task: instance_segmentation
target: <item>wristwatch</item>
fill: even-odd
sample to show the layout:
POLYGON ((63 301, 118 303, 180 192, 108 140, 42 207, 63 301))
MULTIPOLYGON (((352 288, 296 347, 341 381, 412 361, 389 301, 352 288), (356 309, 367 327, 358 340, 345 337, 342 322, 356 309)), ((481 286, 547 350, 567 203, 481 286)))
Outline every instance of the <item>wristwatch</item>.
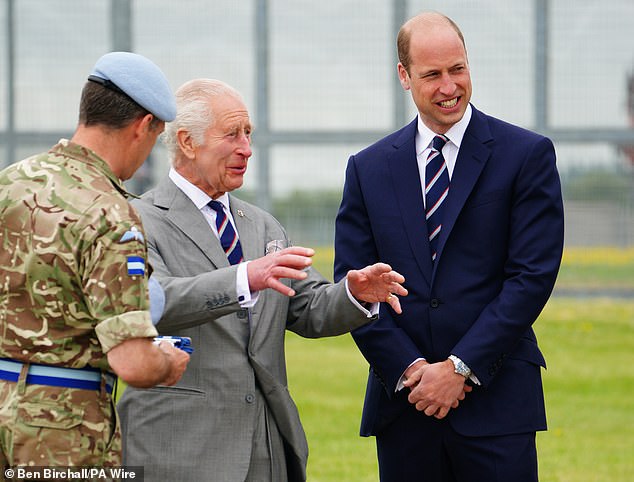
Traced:
POLYGON ((461 359, 454 355, 450 355, 448 358, 454 365, 454 372, 461 375, 467 379, 469 379, 472 373, 471 369, 464 363, 461 359))

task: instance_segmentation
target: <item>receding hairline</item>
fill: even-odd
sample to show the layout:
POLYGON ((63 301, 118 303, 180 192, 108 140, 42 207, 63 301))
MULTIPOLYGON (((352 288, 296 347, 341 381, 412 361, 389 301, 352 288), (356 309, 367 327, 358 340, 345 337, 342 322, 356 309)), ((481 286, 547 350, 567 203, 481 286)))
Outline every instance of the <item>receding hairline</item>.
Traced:
POLYGON ((415 28, 421 26, 427 26, 432 28, 436 26, 449 26, 458 36, 461 41, 466 54, 466 46, 464 37, 462 32, 456 23, 449 17, 439 12, 433 11, 425 11, 411 18, 404 23, 399 30, 397 37, 397 47, 399 60, 407 71, 411 60, 410 53, 410 42, 412 33, 415 28))
POLYGON ((242 95, 234 88, 228 84, 220 80, 205 78, 197 78, 188 81, 181 85, 177 90, 175 94, 178 99, 182 99, 196 94, 200 96, 209 97, 213 97, 223 95, 229 95, 243 101, 242 95))
POLYGON ((427 12, 423 12, 411 18, 404 23, 401 28, 404 33, 409 35, 414 27, 422 24, 450 26, 457 34, 460 38, 464 46, 465 43, 463 35, 457 24, 449 17, 439 12, 433 11, 429 11, 427 12))

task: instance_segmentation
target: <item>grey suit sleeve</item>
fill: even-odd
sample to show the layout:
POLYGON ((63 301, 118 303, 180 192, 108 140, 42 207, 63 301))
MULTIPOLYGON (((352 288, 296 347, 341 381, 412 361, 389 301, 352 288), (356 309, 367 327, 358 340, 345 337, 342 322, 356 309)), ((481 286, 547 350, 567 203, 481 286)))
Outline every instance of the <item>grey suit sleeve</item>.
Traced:
POLYGON ((308 279, 292 284, 297 294, 290 300, 287 328, 303 337, 312 338, 334 336, 349 332, 371 321, 365 314, 354 305, 347 295, 344 279, 334 284, 330 283, 315 270, 311 268, 308 279))
POLYGON ((157 326, 160 332, 169 332, 198 325, 238 311, 240 307, 237 297, 236 288, 236 280, 237 266, 231 266, 188 277, 176 277, 170 273, 160 256, 150 243, 149 247, 149 258, 155 274, 165 292, 165 308, 160 321, 157 326))

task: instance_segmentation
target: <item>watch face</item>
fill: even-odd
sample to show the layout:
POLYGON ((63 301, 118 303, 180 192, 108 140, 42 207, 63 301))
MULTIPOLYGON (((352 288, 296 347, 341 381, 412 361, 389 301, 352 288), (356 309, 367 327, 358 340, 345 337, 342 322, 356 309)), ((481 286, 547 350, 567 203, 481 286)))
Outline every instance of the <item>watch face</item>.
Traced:
POLYGON ((468 367, 461 360, 454 356, 449 357, 454 364, 455 369, 455 373, 459 374, 466 378, 470 377, 470 371, 468 367))

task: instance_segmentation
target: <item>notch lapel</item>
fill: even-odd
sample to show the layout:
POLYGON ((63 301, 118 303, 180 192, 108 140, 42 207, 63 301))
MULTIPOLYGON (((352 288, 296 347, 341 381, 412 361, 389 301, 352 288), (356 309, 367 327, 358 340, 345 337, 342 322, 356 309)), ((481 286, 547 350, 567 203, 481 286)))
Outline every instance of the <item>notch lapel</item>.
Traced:
POLYGON ((255 221, 255 214, 252 207, 241 200, 230 195, 230 207, 242 248, 245 261, 259 258, 265 255, 265 251, 264 234, 258 231, 257 224, 255 221))
POLYGON ((443 225, 439 239, 436 266, 442 254, 443 249, 459 215, 474 187, 491 153, 491 148, 488 144, 492 139, 486 119, 483 114, 473 108, 472 118, 466 131, 459 151, 450 185, 448 196, 444 202, 443 225))
POLYGON ((418 168, 416 153, 415 138, 417 126, 417 118, 404 128, 402 133, 393 144, 395 151, 387 158, 388 168, 388 174, 391 178, 392 185, 398 202, 398 206, 410 246, 421 272, 428 282, 431 282, 432 263, 426 223, 420 174, 418 168))
POLYGON ((166 218, 186 235, 202 252, 216 268, 230 266, 228 259, 217 238, 202 214, 191 201, 170 179, 166 177, 157 188, 154 202, 156 206, 167 209, 166 218))

